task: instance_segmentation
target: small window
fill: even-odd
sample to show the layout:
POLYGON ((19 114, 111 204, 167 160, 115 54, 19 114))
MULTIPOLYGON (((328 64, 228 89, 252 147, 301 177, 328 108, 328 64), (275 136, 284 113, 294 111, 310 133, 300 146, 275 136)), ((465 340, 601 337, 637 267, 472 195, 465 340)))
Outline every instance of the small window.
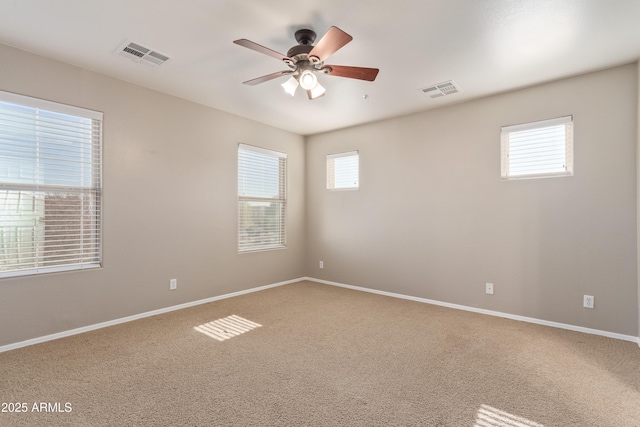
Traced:
POLYGON ((284 248, 286 244, 285 237, 285 222, 287 197, 286 196, 286 180, 287 158, 286 154, 243 144, 239 144, 238 153, 238 252, 245 252, 272 249, 284 248))
POLYGON ((501 135, 501 174, 503 179, 534 178, 540 177, 567 176, 573 175, 573 125, 571 116, 511 126, 503 127, 501 135))
POLYGON ((358 151, 327 155, 327 190, 339 190, 358 189, 359 185, 359 155, 358 151))
POLYGON ((102 113, 92 111, 0 91, 0 277, 7 277, 67 270, 73 270, 101 266, 101 171, 102 113))

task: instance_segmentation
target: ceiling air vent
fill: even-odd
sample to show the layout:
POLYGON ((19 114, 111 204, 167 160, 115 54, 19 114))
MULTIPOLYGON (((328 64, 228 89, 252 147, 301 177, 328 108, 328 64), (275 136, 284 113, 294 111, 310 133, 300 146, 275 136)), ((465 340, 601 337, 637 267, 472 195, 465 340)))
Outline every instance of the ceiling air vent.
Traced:
POLYGON ((456 93, 461 92, 461 89, 451 80, 420 89, 423 93, 431 98, 436 98, 449 95, 456 93))
POLYGON ((152 67, 158 67, 171 59, 167 56, 151 49, 129 41, 127 41, 117 49, 114 53, 118 55, 131 60, 137 63, 152 67))

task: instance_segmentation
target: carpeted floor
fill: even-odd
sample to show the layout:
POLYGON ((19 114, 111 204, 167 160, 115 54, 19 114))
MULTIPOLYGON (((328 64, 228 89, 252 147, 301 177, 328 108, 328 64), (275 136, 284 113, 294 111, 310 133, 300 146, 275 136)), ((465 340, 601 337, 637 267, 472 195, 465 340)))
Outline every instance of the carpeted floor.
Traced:
POLYGON ((301 282, 148 318, 0 354, 0 398, 4 410, 15 409, 15 403, 26 403, 26 413, 0 413, 0 426, 235 426, 306 425, 329 426, 519 426, 640 426, 640 348, 632 343, 307 282, 301 282), (260 324, 222 342, 210 323, 233 314, 260 324))

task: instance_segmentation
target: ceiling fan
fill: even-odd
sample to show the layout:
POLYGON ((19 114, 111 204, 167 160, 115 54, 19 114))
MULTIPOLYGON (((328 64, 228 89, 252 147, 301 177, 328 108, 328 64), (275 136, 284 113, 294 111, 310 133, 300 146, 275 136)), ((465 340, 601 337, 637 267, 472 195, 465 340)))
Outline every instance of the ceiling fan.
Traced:
POLYGON ((306 90, 309 100, 324 96, 325 90, 318 81, 316 74, 320 73, 335 76, 370 81, 374 81, 380 69, 324 64, 325 60, 353 39, 350 35, 332 25, 315 46, 313 44, 316 38, 316 33, 309 29, 301 29, 295 32, 295 38, 298 44, 289 49, 286 56, 282 54, 246 39, 235 40, 234 43, 278 59, 288 65, 289 69, 277 72, 243 82, 248 85, 256 85, 283 76, 292 76, 282 85, 286 92, 293 96, 298 86, 306 90))

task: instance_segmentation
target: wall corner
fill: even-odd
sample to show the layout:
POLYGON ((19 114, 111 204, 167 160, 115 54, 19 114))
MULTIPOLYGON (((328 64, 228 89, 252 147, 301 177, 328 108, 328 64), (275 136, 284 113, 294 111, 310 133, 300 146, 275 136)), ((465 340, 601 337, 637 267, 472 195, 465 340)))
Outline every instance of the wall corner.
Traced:
POLYGON ((637 140, 636 147, 636 200, 637 206, 636 210, 637 246, 637 263, 636 267, 637 271, 638 293, 637 297, 638 329, 638 344, 640 347, 640 58, 636 64, 636 71, 637 75, 636 82, 636 88, 637 92, 636 101, 636 136, 637 140))

